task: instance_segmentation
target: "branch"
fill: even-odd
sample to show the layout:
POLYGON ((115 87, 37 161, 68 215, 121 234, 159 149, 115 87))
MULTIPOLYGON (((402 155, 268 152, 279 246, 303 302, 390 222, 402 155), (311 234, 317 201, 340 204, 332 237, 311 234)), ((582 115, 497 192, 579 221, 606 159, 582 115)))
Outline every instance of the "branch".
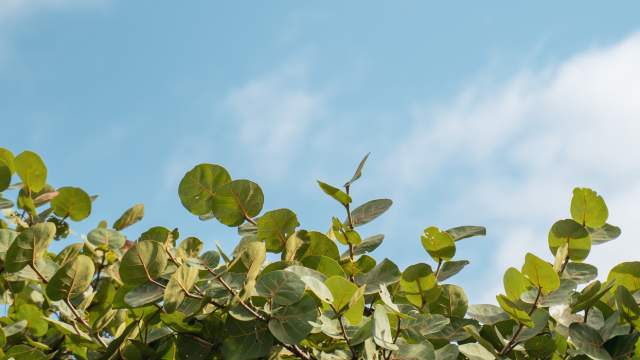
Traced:
MULTIPOLYGON (((521 322, 518 328, 512 337, 502 350, 498 354, 502 356, 508 353, 513 350, 513 349, 517 344, 516 342, 517 338, 525 326, 521 322)), ((529 316, 534 312, 537 307, 537 304, 541 296, 542 290, 543 289, 539 288, 535 299, 531 309, 527 312, 529 316)))

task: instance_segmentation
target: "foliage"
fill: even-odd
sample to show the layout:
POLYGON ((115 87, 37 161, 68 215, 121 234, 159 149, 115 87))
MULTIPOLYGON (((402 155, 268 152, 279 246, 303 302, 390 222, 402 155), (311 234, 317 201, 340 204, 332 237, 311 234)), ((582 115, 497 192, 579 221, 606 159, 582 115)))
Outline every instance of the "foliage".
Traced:
POLYGON ((508 268, 504 275, 504 294, 498 294, 496 304, 469 304, 464 289, 447 281, 469 264, 468 260, 454 258, 459 241, 487 233, 481 226, 464 226, 443 230, 431 225, 417 235, 425 250, 424 261, 401 269, 389 259, 378 261, 370 255, 385 239, 381 234, 364 235, 363 226, 383 214, 393 204, 389 199, 374 199, 352 209, 351 188, 362 175, 367 156, 361 161, 353 177, 340 188, 318 181, 320 187, 345 214, 328 220, 326 232, 303 229, 295 213, 287 208, 263 211, 264 195, 257 183, 233 178, 221 165, 197 164, 180 182, 178 194, 183 207, 203 221, 214 219, 238 230, 239 240, 230 254, 209 242, 181 234, 178 230, 157 226, 142 232, 136 240, 128 240, 122 231, 144 218, 144 206, 137 203, 111 224, 102 220, 80 243, 71 244, 55 255, 48 250, 52 241, 66 238, 72 231, 73 223, 89 217, 95 197, 74 186, 55 188, 47 183, 47 167, 37 154, 27 151, 15 156, 8 150, 0 148, 0 192, 16 194, 16 202, 0 196, 5 219, 0 221, 0 296, 7 309, 0 321, 0 357, 8 359, 327 359, 471 359, 609 359, 638 358, 640 319, 640 262, 621 263, 612 269, 604 283, 597 279, 597 268, 584 262, 594 247, 619 237, 620 229, 607 223, 608 210, 602 197, 589 188, 575 188, 568 218, 552 224, 548 237, 550 262, 541 255, 525 254, 522 268, 508 268))

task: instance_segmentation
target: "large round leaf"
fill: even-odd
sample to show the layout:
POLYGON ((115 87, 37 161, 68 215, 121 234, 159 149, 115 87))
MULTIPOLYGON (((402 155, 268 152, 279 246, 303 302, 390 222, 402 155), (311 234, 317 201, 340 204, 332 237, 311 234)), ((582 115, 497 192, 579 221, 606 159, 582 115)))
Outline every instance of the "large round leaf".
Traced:
POLYGON ((56 301, 64 299, 69 300, 83 293, 90 284, 93 278, 95 267, 93 261, 88 256, 82 255, 78 255, 75 259, 67 263, 58 270, 50 280, 46 289, 47 296, 52 300, 56 301))
POLYGON ((403 272, 400 281, 400 288, 409 302, 419 308, 422 308, 427 302, 431 302, 436 300, 439 294, 437 290, 437 283, 435 275, 429 265, 423 263, 419 263, 407 267, 403 272))
POLYGON ((138 243, 126 252, 121 261, 119 269, 119 273, 122 280, 125 284, 132 285, 140 285, 161 275, 167 264, 167 255, 161 243, 150 240, 145 240, 138 243))
POLYGON ((607 282, 614 280, 617 287, 618 286, 622 286, 626 287, 629 291, 633 293, 640 290, 640 262, 635 261, 633 262, 624 262, 617 265, 610 271, 607 278, 607 282))
POLYGON ((44 254, 55 235, 56 231, 56 227, 53 223, 45 222, 36 224, 20 233, 11 244, 6 254, 5 270, 8 272, 18 272, 28 265, 34 265, 39 258, 44 254))
POLYGON ((358 293, 358 288, 354 284, 342 277, 337 276, 333 276, 325 280, 325 284, 331 292, 333 297, 333 306, 338 312, 342 312, 344 317, 353 325, 358 324, 362 319, 364 307, 364 298, 361 293, 357 299, 353 299, 354 294, 358 293))
POLYGON ((576 261, 583 261, 589 254, 591 247, 591 236, 585 227, 571 219, 566 219, 555 222, 549 231, 548 238, 549 246, 552 253, 555 255, 559 247, 568 244, 568 255, 571 260, 576 261))
POLYGON ((295 273, 283 270, 277 270, 268 273, 260 277, 256 285, 255 289, 258 295, 269 298, 271 299, 274 306, 283 305, 290 305, 300 300, 304 294, 305 284, 295 273))
POLYGON ((227 170, 218 165, 210 164, 199 164, 185 174, 180 183, 178 192, 181 201, 183 205, 187 210, 196 215, 204 215, 210 213, 213 207, 213 200, 220 187, 232 180, 227 170))
POLYGON ((433 313, 442 314, 450 318, 453 317, 464 318, 468 307, 468 299, 463 289, 456 285, 447 284, 440 286, 443 288, 439 298, 430 307, 433 313))
POLYGON ((444 260, 450 260, 455 254, 456 250, 455 243, 452 237, 449 233, 440 230, 434 226, 424 229, 424 233, 421 237, 422 245, 429 254, 435 261, 444 260))
POLYGON ((10 171, 12 175, 15 171, 14 154, 9 150, 4 148, 0 148, 0 164, 4 163, 5 167, 6 165, 10 171))
POLYGON ((228 226, 239 226, 248 218, 252 218, 261 212, 264 201, 264 196, 260 187, 255 183, 248 180, 234 180, 220 187, 218 191, 211 201, 211 209, 217 219, 222 223, 228 226))
POLYGON ((262 358, 269 354, 270 349, 273 345, 274 339, 269 330, 267 323, 260 321, 240 321, 230 317, 227 321, 223 332, 226 337, 222 343, 221 351, 224 359, 231 360, 242 360, 262 358))
POLYGON ((92 244, 98 246, 102 245, 108 247, 112 249, 120 249, 125 244, 126 240, 124 235, 118 231, 112 229, 104 228, 97 228, 90 231, 87 235, 87 240, 92 244))
POLYGON ((41 351, 35 348, 25 345, 15 345, 8 350, 6 354, 6 359, 21 360, 45 360, 48 358, 41 351))
POLYGON ((573 191, 573 195, 570 209, 572 218, 579 223, 592 228, 599 228, 605 225, 608 215, 608 209, 603 198, 594 191, 588 188, 575 188, 573 191))
POLYGON ((32 192, 38 192, 46 185, 47 173, 47 169, 43 161, 36 153, 29 151, 25 151, 16 156, 14 160, 16 171, 23 182, 32 192))
POLYGON ((281 342, 287 344, 297 344, 308 336, 313 327, 309 322, 316 321, 318 310, 314 300, 311 296, 307 295, 297 302, 288 306, 279 307, 273 310, 272 316, 268 323, 269 329, 275 338, 281 342))
POLYGON ((74 187, 62 187, 57 190, 58 194, 51 202, 51 205, 55 214, 60 217, 68 217, 72 220, 77 221, 81 221, 90 215, 91 211, 91 200, 89 195, 82 189, 74 187))
POLYGON ((295 213, 288 209, 276 209, 268 212, 262 215, 257 222, 257 235, 258 239, 265 242, 267 251, 272 252, 280 252, 286 244, 287 240, 299 224, 295 213))
POLYGON ((335 242, 327 237, 325 234, 315 231, 310 231, 306 233, 305 241, 299 248, 296 254, 296 258, 303 259, 309 256, 325 256, 337 261, 341 260, 338 248, 335 242))

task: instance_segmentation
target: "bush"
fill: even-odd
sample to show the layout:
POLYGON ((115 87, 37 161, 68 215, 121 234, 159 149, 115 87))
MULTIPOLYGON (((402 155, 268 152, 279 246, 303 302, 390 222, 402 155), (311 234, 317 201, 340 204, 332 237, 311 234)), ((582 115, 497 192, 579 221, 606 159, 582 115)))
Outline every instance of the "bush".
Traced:
POLYGON ((47 169, 39 156, 28 150, 14 157, 11 152, 0 148, 0 191, 17 191, 15 203, 0 196, 6 220, 0 220, 1 300, 8 305, 0 333, 1 350, 7 359, 267 359, 473 359, 623 359, 637 355, 640 321, 640 261, 615 265, 604 283, 597 280, 597 268, 584 262, 593 247, 619 237, 620 229, 607 223, 608 210, 602 197, 588 188, 575 188, 570 208, 570 218, 557 221, 549 231, 550 262, 528 252, 521 269, 509 268, 504 275, 505 293, 497 296, 497 304, 469 305, 463 288, 447 282, 470 262, 455 259, 457 241, 486 234, 482 226, 464 226, 443 230, 430 225, 419 238, 432 262, 414 264, 401 271, 389 258, 379 262, 370 255, 383 241, 383 235, 362 236, 360 228, 389 209, 392 200, 377 198, 353 209, 349 190, 362 174, 366 156, 351 179, 340 188, 318 181, 321 189, 345 211, 343 218, 333 217, 326 232, 301 229, 295 213, 288 209, 263 210, 263 192, 253 181, 232 178, 221 165, 197 164, 180 182, 178 194, 183 207, 202 220, 214 219, 238 230, 240 240, 231 254, 205 243, 196 237, 183 237, 177 229, 154 227, 145 231, 133 242, 121 233, 144 217, 144 206, 135 204, 110 225, 102 220, 80 243, 70 244, 57 254, 47 251, 52 241, 68 237, 72 224, 88 217, 95 199, 77 186, 55 188, 47 183, 47 169), (279 261, 267 262, 267 253, 277 254, 279 261), (16 175, 22 182, 10 185, 16 175))

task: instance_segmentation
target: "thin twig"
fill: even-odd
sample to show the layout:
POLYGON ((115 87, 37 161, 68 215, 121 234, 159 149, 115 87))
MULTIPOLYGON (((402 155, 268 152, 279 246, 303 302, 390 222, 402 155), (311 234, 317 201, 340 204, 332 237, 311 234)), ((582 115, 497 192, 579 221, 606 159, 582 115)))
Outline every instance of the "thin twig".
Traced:
MULTIPOLYGON (((525 326, 521 323, 520 323, 517 330, 509 341, 505 346, 498 354, 502 356, 508 353, 513 350, 517 344, 516 340, 525 326)), ((542 290, 543 289, 539 288, 536 297, 532 306, 528 313, 529 317, 534 312, 537 307, 537 304, 541 296, 542 290)))

